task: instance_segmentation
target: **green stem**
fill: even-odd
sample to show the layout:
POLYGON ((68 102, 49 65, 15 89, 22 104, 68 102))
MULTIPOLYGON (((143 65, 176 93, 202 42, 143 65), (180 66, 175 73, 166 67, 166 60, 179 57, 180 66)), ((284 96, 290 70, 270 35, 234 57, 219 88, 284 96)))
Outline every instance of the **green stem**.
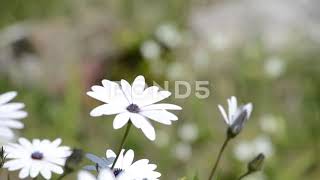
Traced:
POLYGON ((211 180, 213 177, 215 173, 221 158, 224 151, 230 139, 231 138, 227 137, 224 142, 219 152, 217 159, 211 172, 208 180, 211 180))
POLYGON ((131 121, 129 121, 127 125, 127 127, 125 133, 123 137, 117 153, 117 155, 112 165, 111 169, 113 169, 118 159, 124 145, 126 139, 127 139, 130 129, 132 125, 131 121))
POLYGON ((240 180, 247 176, 251 174, 249 171, 245 173, 238 178, 238 180, 240 180))

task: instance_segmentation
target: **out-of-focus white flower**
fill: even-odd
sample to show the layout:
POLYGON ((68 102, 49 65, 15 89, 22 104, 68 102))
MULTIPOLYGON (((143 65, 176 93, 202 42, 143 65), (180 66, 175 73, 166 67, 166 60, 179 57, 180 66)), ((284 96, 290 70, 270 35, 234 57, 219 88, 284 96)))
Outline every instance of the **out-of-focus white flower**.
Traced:
POLYGON ((173 48, 177 46, 181 43, 182 38, 180 33, 177 29, 173 24, 164 24, 160 26, 159 26, 155 33, 155 34, 159 41, 163 43, 167 46, 171 48, 173 48))
POLYGON ((269 134, 276 135, 282 134, 284 129, 282 120, 280 119, 282 118, 278 118, 271 114, 264 114, 260 119, 260 126, 263 131, 269 134))
POLYGON ((153 86, 146 88, 145 80, 143 76, 138 76, 131 85, 126 81, 121 79, 121 87, 117 83, 107 80, 102 81, 103 86, 98 86, 96 85, 92 87, 92 91, 87 92, 88 95, 105 103, 93 109, 89 114, 94 117, 105 115, 112 115, 117 114, 113 122, 114 129, 118 129, 127 124, 130 120, 136 128, 141 129, 147 138, 153 141, 156 137, 155 130, 148 118, 163 124, 170 125, 174 121, 178 120, 178 117, 172 113, 171 113, 166 110, 181 110, 182 108, 176 105, 163 103, 161 104, 154 104, 165 99, 172 94, 168 91, 159 91, 159 87, 153 86))
POLYGON ((243 178, 243 180, 267 180, 267 178, 265 174, 262 173, 264 172, 259 171, 261 172, 258 172, 251 174, 250 175, 243 178))
POLYGON ((196 49, 193 53, 193 65, 196 71, 200 72, 206 69, 208 69, 208 66, 210 62, 209 57, 209 56, 208 52, 204 49, 203 48, 200 48, 196 49))
POLYGON ((192 123, 186 123, 182 125, 178 130, 178 134, 180 138, 184 141, 188 142, 192 142, 196 140, 198 137, 198 126, 197 128, 196 124, 192 123))
POLYGON ((236 97, 232 96, 231 98, 227 100, 228 102, 228 115, 222 106, 220 105, 218 105, 218 107, 226 123, 229 127, 228 128, 228 136, 232 138, 239 134, 243 128, 245 122, 249 119, 253 108, 252 103, 247 103, 249 104, 243 105, 238 107, 238 105, 236 97))
POLYGON ((179 160, 183 161, 187 161, 191 158, 192 154, 192 149, 191 145, 186 143, 181 143, 181 142, 177 144, 176 144, 173 150, 174 156, 179 160))
POLYGON ((121 173, 120 175, 116 175, 109 169, 104 169, 100 171, 97 177, 93 176, 93 175, 86 171, 81 171, 78 173, 78 177, 77 180, 132 180, 132 179, 128 177, 125 173, 121 173))
POLYGON ((61 139, 57 139, 52 142, 46 139, 41 141, 38 139, 33 139, 32 143, 28 140, 24 138, 19 138, 19 144, 9 144, 4 147, 7 159, 11 159, 4 163, 4 168, 8 168, 9 171, 15 171, 21 169, 19 174, 19 178, 23 179, 29 176, 33 178, 37 177, 40 173, 45 179, 51 179, 52 173, 61 174, 63 173, 63 168, 61 167, 65 165, 66 160, 72 153, 69 147, 65 146, 58 146, 62 143, 61 139))
POLYGON ((263 136, 265 135, 261 136, 260 136, 255 139, 253 143, 257 153, 261 152, 262 153, 267 157, 267 158, 272 156, 274 152, 273 147, 273 145, 271 139, 267 136, 263 136))
POLYGON ((147 40, 149 41, 145 41, 142 45, 140 49, 141 53, 144 58, 152 60, 159 59, 161 52, 161 46, 160 48, 159 44, 152 40, 147 40))
POLYGON ((246 162, 249 161, 260 153, 262 153, 268 158, 272 156, 274 152, 274 148, 271 140, 268 136, 262 135, 251 141, 242 141, 237 144, 236 145, 233 152, 235 157, 240 161, 246 162))
POLYGON ((157 134, 157 139, 155 140, 155 144, 159 147, 164 147, 168 145, 169 143, 170 138, 168 134, 169 133, 163 130, 160 130, 157 134))
POLYGON ((209 39, 209 46, 214 50, 220 51, 225 49, 227 48, 229 44, 229 40, 225 34, 221 33, 215 33, 211 35, 209 39))
POLYGON ((185 76, 187 75, 185 66, 182 63, 178 62, 173 62, 168 65, 167 71, 167 75, 169 79, 175 80, 183 78, 187 77, 185 76))
POLYGON ((15 137, 15 135, 12 129, 21 129, 25 126, 24 125, 20 120, 26 117, 27 113, 23 110, 22 109, 26 106, 22 103, 10 103, 11 100, 17 96, 17 92, 8 92, 1 95, 0 96, 0 145, 8 142, 13 140, 15 137))
POLYGON ((272 78, 276 78, 280 76, 284 73, 285 69, 285 64, 284 60, 277 57, 272 57, 268 59, 267 59, 264 65, 264 68, 265 72, 268 76, 272 78))
POLYGON ((241 161, 247 161, 251 159, 254 155, 253 156, 254 148, 252 148, 252 143, 251 143, 247 141, 242 141, 240 142, 235 146, 234 150, 234 154, 237 159, 241 161))
MULTIPOLYGON (((123 148, 116 163, 115 164, 114 168, 112 171, 116 178, 117 177, 123 173, 131 179, 138 180, 150 179, 151 180, 156 180, 162 175, 154 170, 158 167, 154 164, 149 164, 149 160, 147 159, 142 159, 135 162, 133 162, 134 158, 134 152, 133 150, 129 150, 125 153, 124 149, 123 148)), ((85 169, 88 170, 93 170, 111 168, 114 161, 116 157, 116 155, 112 150, 108 149, 106 152, 106 158, 100 158, 92 154, 87 154, 87 158, 88 158, 96 164, 94 165, 86 166, 85 169)))

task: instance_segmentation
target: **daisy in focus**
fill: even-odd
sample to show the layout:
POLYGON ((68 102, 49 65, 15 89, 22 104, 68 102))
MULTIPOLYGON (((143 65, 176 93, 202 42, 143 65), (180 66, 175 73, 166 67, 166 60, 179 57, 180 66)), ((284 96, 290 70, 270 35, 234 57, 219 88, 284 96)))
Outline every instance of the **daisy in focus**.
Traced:
POLYGON ((78 176, 77 180, 133 180, 131 179, 123 173, 124 174, 119 175, 116 177, 112 172, 110 169, 104 169, 100 171, 97 177, 94 176, 88 172, 84 171, 80 171, 78 174, 78 176))
POLYGON ((25 106, 23 103, 15 103, 9 102, 17 96, 16 92, 11 91, 0 95, 0 145, 12 141, 15 137, 15 133, 14 135, 13 129, 21 129, 25 126, 24 125, 20 120, 28 116, 26 112, 22 110, 25 106))
POLYGON ((176 105, 162 103, 154 104, 165 99, 172 94, 168 91, 160 91, 158 86, 153 86, 146 88, 145 79, 143 76, 137 76, 131 86, 126 80, 121 80, 120 85, 115 82, 107 80, 102 81, 102 86, 92 86, 91 91, 87 92, 89 96, 105 103, 93 109, 89 114, 94 117, 105 115, 116 115, 116 116, 113 122, 113 128, 118 129, 124 127, 130 120, 136 128, 141 129, 147 138, 153 141, 156 137, 155 131, 149 119, 156 121, 163 124, 170 125, 174 121, 178 120, 177 116, 166 110, 181 110, 182 108, 176 105))
POLYGON ((4 168, 6 168, 10 171, 15 171, 21 169, 19 173, 19 178, 23 179, 29 176, 33 178, 37 177, 40 173, 45 179, 51 179, 52 173, 61 174, 63 173, 63 168, 61 167, 65 165, 66 158, 71 155, 71 151, 69 147, 65 146, 59 146, 63 140, 57 139, 51 142, 47 139, 40 141, 39 139, 35 139, 31 142, 24 138, 19 138, 18 144, 10 143, 4 147, 7 157, 8 161, 4 163, 4 168))
POLYGON ((253 107, 252 103, 245 104, 238 107, 238 105, 236 97, 232 96, 231 98, 227 100, 228 102, 228 115, 222 106, 220 105, 218 105, 218 107, 225 121, 228 126, 228 135, 231 139, 232 138, 239 134, 243 128, 244 125, 246 121, 250 118, 253 107))
MULTIPOLYGON (((154 164, 149 164, 149 160, 147 159, 142 159, 135 162, 133 162, 134 158, 134 151, 129 149, 126 153, 124 149, 123 148, 116 163, 115 164, 114 168, 112 171, 115 177, 118 178, 118 176, 122 177, 123 173, 131 179, 138 180, 142 180, 146 179, 151 180, 158 180, 161 175, 160 173, 154 170, 158 167, 154 164)), ((87 166, 84 168, 87 170, 96 170, 100 171, 100 169, 110 169, 116 157, 116 155, 112 150, 108 149, 106 153, 106 158, 100 158, 92 154, 88 154, 87 157, 88 158, 95 163, 95 165, 87 166)))

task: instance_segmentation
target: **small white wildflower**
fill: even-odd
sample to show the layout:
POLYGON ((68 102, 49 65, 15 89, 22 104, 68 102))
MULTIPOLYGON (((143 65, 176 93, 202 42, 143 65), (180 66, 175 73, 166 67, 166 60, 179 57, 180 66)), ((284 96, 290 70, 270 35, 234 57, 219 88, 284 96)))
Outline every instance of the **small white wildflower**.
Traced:
POLYGON ((243 127, 245 123, 250 117, 253 107, 251 103, 241 106, 238 107, 237 101, 236 97, 232 96, 229 100, 228 98, 228 115, 222 106, 220 105, 218 105, 218 107, 226 123, 229 127, 228 128, 228 135, 231 139, 232 138, 239 134, 243 128, 243 127))

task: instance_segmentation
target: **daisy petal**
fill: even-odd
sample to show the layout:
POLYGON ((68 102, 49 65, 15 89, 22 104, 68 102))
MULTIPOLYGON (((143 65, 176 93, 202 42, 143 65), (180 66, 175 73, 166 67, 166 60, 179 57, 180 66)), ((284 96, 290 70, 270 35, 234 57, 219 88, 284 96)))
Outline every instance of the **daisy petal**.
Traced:
POLYGON ((0 126, 5 126, 11 128, 17 129, 21 129, 25 126, 24 125, 22 122, 13 120, 2 120, 4 121, 0 121, 0 126))
POLYGON ((116 106, 109 104, 104 104, 102 105, 101 105, 93 109, 90 113, 91 116, 95 117, 105 115, 111 115, 120 113, 124 111, 125 111, 125 109, 121 107, 116 106))
POLYGON ((134 154, 133 150, 129 150, 125 153, 124 158, 122 165, 123 169, 125 169, 129 168, 132 163, 134 159, 134 154))
POLYGON ((144 90, 145 86, 145 79, 144 77, 140 75, 141 76, 137 76, 134 81, 132 85, 132 92, 135 94, 142 94, 144 90))
POLYGON ((40 173, 41 165, 41 164, 34 163, 30 169, 30 177, 35 178, 40 173))
POLYGON ((153 104, 163 100, 164 99, 168 98, 171 94, 169 91, 161 91, 157 92, 149 92, 152 94, 145 94, 147 92, 144 92, 145 96, 145 100, 139 104, 141 107, 153 104))
POLYGON ((106 157, 109 158, 115 158, 116 156, 116 154, 114 153, 115 152, 110 149, 109 148, 106 152, 106 157))
POLYGON ((142 108, 141 109, 145 111, 148 110, 161 110, 159 109, 168 110, 179 110, 183 109, 179 106, 172 104, 168 104, 162 103, 164 104, 154 104, 146 106, 145 106, 142 108))
POLYGON ((130 113, 124 112, 125 113, 121 113, 116 116, 113 122, 113 128, 115 129, 119 129, 123 127, 129 120, 130 116, 130 113))
POLYGON ((132 122, 136 127, 141 129, 148 139, 154 141, 156 136, 155 133, 154 127, 151 124, 146 118, 138 114, 131 113, 130 118, 132 122))
MULTIPOLYGON (((96 180, 96 178, 91 174, 85 171, 81 171, 78 173, 78 177, 77 180, 96 180)), ((110 180, 112 180, 111 178, 110 180)))
POLYGON ((5 93, 1 95, 0 96, 0 105, 4 104, 10 101, 17 96, 17 92, 12 91, 10 92, 5 93))
POLYGON ((0 113, 0 118, 20 119, 27 117, 28 114, 26 112, 22 111, 16 111, 12 112, 0 113))
POLYGON ((0 127, 0 136, 6 138, 13 139, 15 136, 13 132, 10 128, 4 127, 0 127))
POLYGON ((132 104, 132 93, 131 89, 132 89, 130 84, 125 80, 121 80, 121 87, 123 92, 126 97, 128 102, 130 103, 128 104, 132 104))
POLYGON ((44 168, 43 168, 40 172, 42 176, 46 179, 51 179, 52 174, 48 169, 44 168))
POLYGON ((152 110, 148 111, 144 111, 139 114, 143 114, 142 115, 149 118, 155 121, 165 124, 170 125, 172 120, 173 121, 178 120, 177 116, 176 116, 173 114, 167 111, 163 110, 152 110))
POLYGON ((27 176, 28 178, 29 172, 30 167, 27 166, 25 167, 20 171, 19 176, 20 179, 25 179, 27 176))
POLYGON ((26 106, 22 103, 7 103, 9 104, 0 105, 0 112, 9 112, 19 110, 25 107, 26 106))
POLYGON ((105 169, 101 171, 98 176, 97 180, 114 180, 116 179, 113 174, 109 169, 105 169))

